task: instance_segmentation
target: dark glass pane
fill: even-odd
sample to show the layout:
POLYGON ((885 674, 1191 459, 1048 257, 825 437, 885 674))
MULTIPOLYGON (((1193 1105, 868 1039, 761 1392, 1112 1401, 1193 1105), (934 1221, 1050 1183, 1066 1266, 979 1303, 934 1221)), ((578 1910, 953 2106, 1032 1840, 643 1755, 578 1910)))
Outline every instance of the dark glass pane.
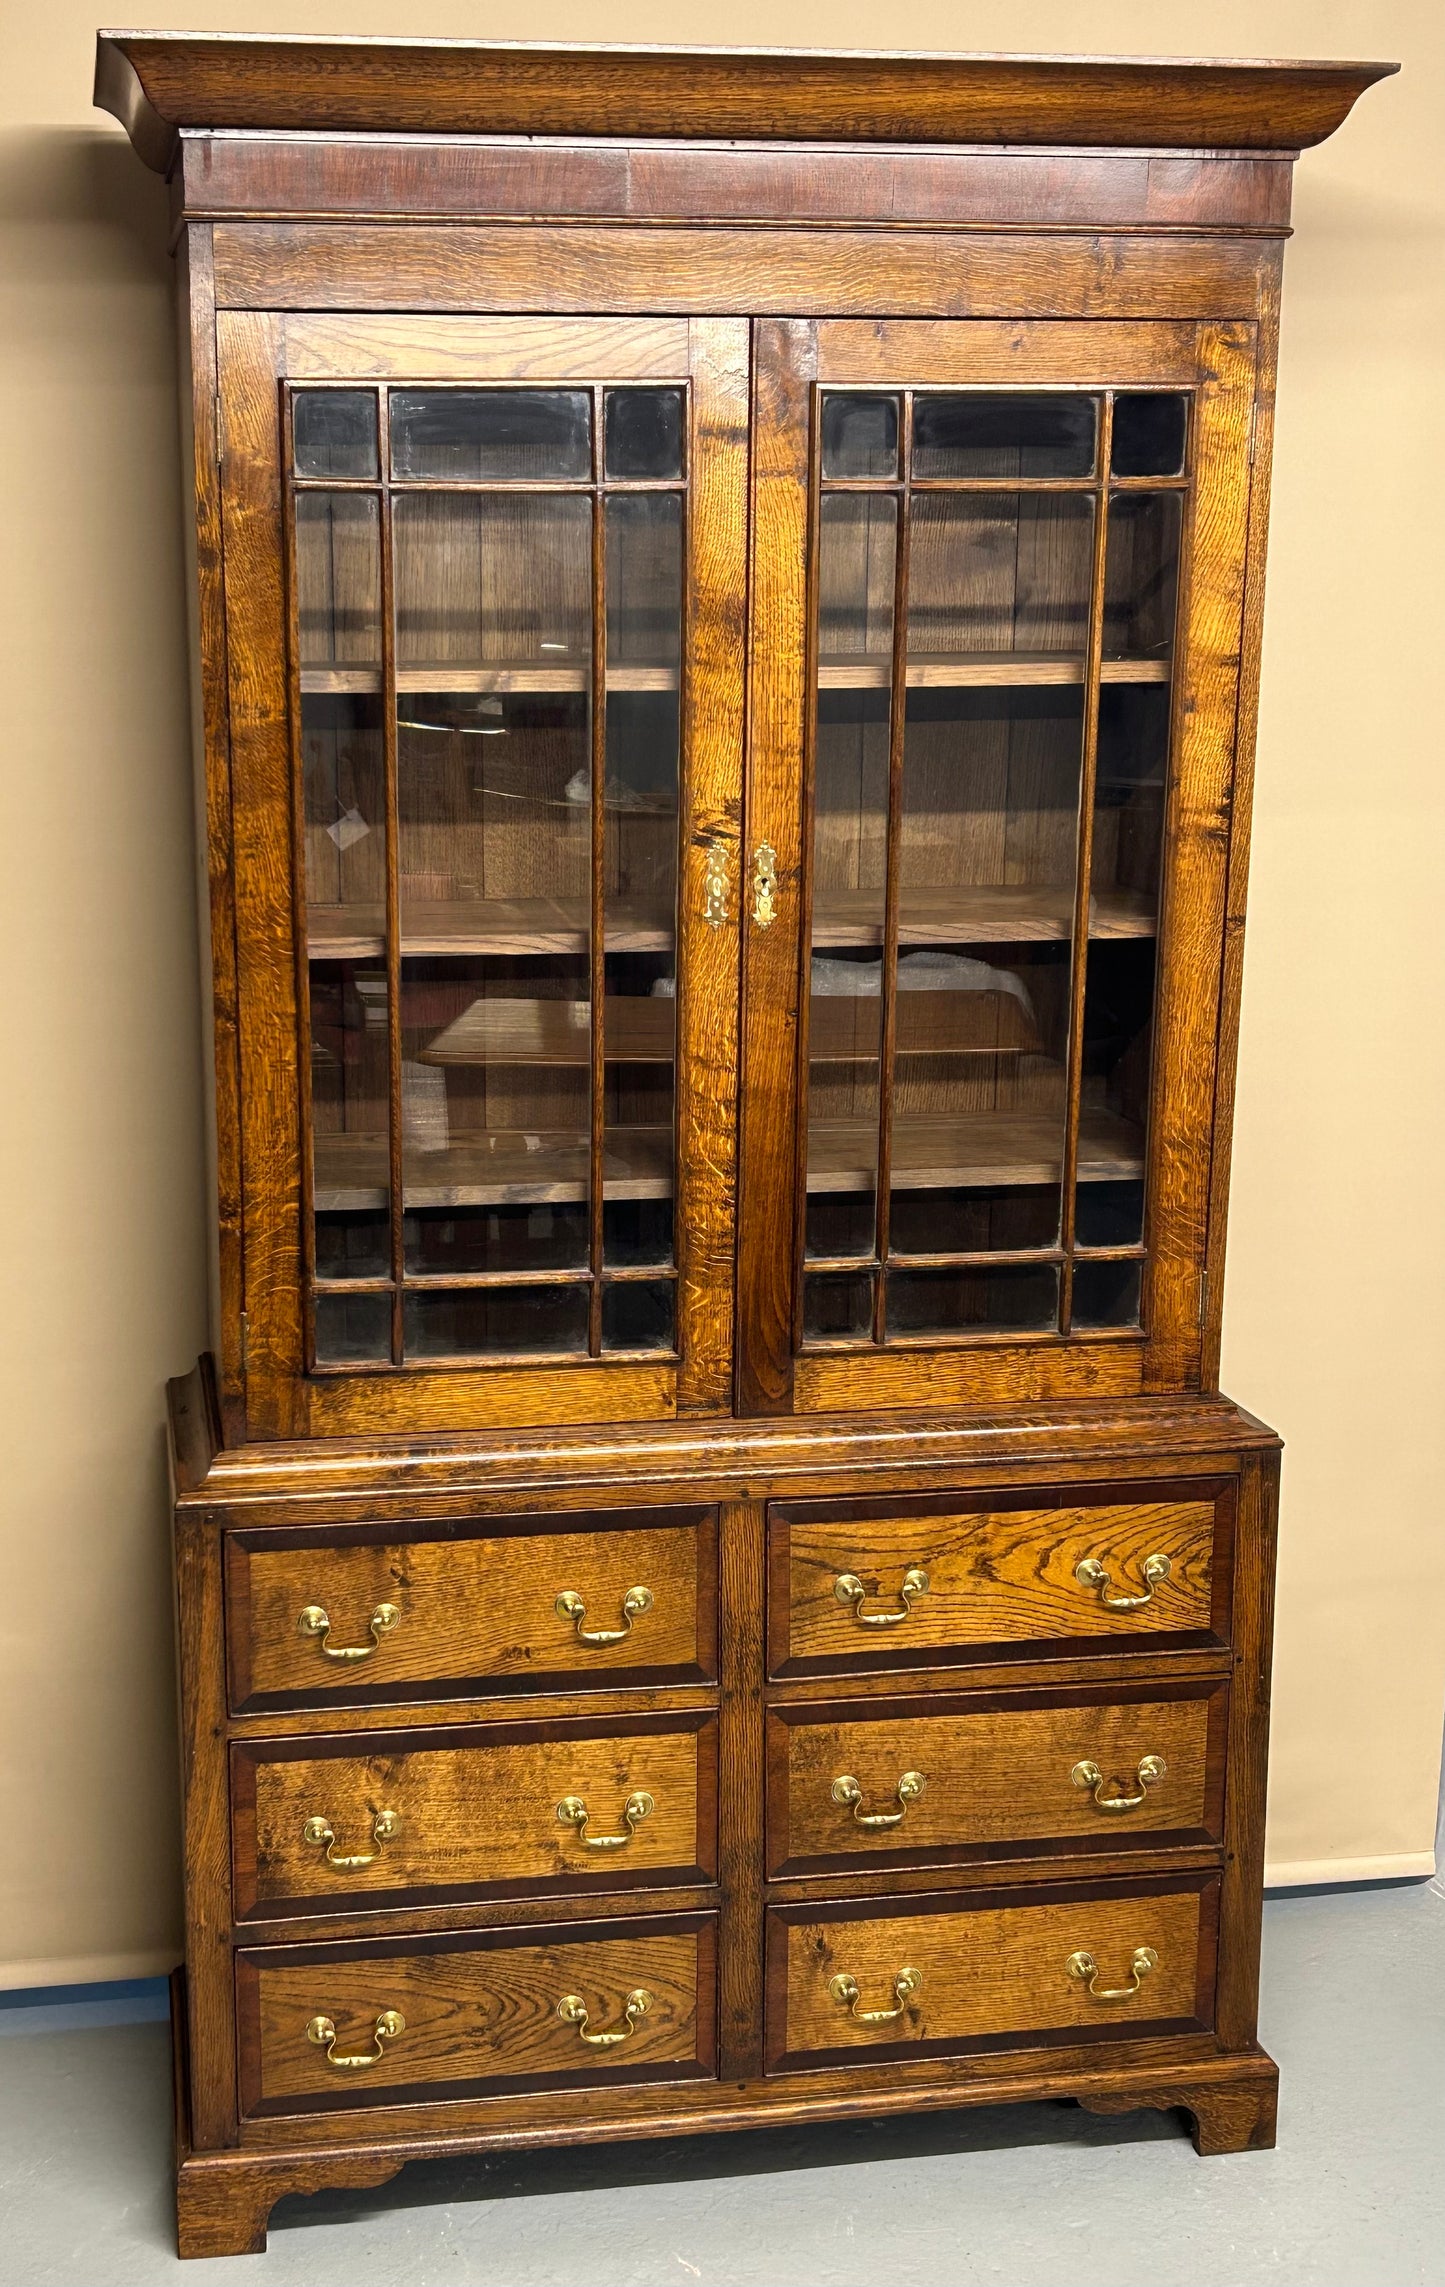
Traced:
POLYGON ((911 676, 925 675, 935 686, 982 655, 1082 656, 1086 640, 1092 567, 1093 500, 1088 494, 1021 494, 1002 492, 922 495, 914 499, 909 573, 908 644, 911 676))
POLYGON ((824 398, 822 416, 822 472, 824 479, 892 478, 897 475, 899 424, 897 400, 893 397, 829 392, 824 398))
POLYGON ((378 475, 377 410, 375 395, 367 391, 298 391, 293 400, 293 452, 295 475, 301 479, 326 478, 370 479, 378 475))
POLYGON ((1051 1264, 960 1270, 939 1269, 889 1273, 887 1291, 887 1329, 889 1337, 996 1330, 1015 1331, 1049 1330, 1056 1324, 1058 1305, 1058 1272, 1051 1264))
POLYGON ((318 1296, 315 1306, 316 1351, 319 1364, 389 1363, 390 1357, 391 1299, 387 1294, 356 1296, 318 1296))
POLYGON ((389 1149, 389 1085, 386 975, 375 963, 313 960, 309 975, 310 1021, 309 1064, 312 1105, 313 1187, 318 1268, 327 1250, 338 1246, 337 1230, 370 1227, 379 1260, 367 1270, 349 1264, 330 1275, 384 1275, 389 1269, 388 1213, 389 1149))
POLYGON ((1056 1184, 1013 1187, 997 1185, 968 1189, 901 1190, 894 1186, 890 1235, 893 1254, 962 1253, 1013 1250, 1053 1246, 1059 1236, 1060 1190, 1056 1184))
POLYGON ((1139 1324, 1142 1266, 1138 1260, 1117 1262, 1077 1262, 1074 1273, 1072 1323, 1075 1329, 1129 1326, 1139 1324))
POLYGON ((1088 476, 1094 470, 1096 409, 1093 398, 1069 395, 972 394, 916 396, 914 405, 913 476, 922 479, 985 477, 1055 478, 1088 476))
POLYGON ((610 480, 679 479, 683 472, 683 392, 677 388, 610 389, 605 400, 605 473, 610 480))
POLYGON ((492 1354, 586 1354, 588 1305, 586 1284, 577 1285, 482 1289, 449 1293, 411 1292, 404 1298, 404 1346, 407 1359, 477 1356, 492 1354))
POLYGON ((316 1274, 319 1279, 351 1279, 390 1275, 389 1218, 385 1212, 318 1214, 315 1225, 315 1252, 316 1274))
POLYGON ((1101 691, 1093 845, 1093 887, 1095 898, 1106 903, 1115 933, 1128 929, 1151 935, 1158 916, 1172 690, 1167 683, 1105 685, 1101 691))
POLYGON ((647 1199, 610 1199, 605 1202, 603 1221, 604 1259, 610 1266, 670 1265, 673 1253, 673 1204, 670 1198, 647 1199))
MULTIPOLYGON (((1150 1085, 1151 1043, 1155 974, 1155 943, 1152 937, 1091 941, 1086 980, 1078 1163, 1079 1175, 1076 1216, 1092 1213, 1084 1204, 1098 1183, 1121 1187, 1121 1199, 1135 1186, 1142 1190, 1150 1085)), ((1139 1231, 1130 1229, 1127 1244, 1137 1240, 1139 1231)))
MULTIPOLYGON (((872 1258, 875 1245, 875 1212, 872 1188, 861 1194, 815 1192, 808 1195, 806 1211, 806 1254, 813 1258, 872 1258)), ((814 1087, 821 1084, 817 1077, 809 1083, 814 1087)))
POLYGON ((393 391, 390 399, 392 468, 395 477, 416 479, 585 480, 591 475, 591 397, 587 391, 493 390, 393 391))
POLYGON ((671 1281, 613 1283, 604 1287, 602 1309, 602 1350, 673 1350, 674 1285, 671 1281))
POLYGON ((817 1274, 804 1277, 804 1336, 806 1341, 822 1341, 869 1338, 872 1318, 872 1282, 869 1274, 817 1274))
POLYGON ((1177 394, 1143 393, 1117 395, 1114 405, 1111 464, 1114 475, 1144 477, 1177 475, 1183 467, 1186 432, 1186 398, 1177 394))
POLYGON ((588 1253, 588 1219, 585 1205, 572 1202, 465 1209, 409 1209, 404 1218, 405 1267, 408 1273, 442 1276, 452 1273, 524 1271, 585 1267, 588 1253))
POLYGON ((1180 493, 1120 493, 1110 499, 1104 610, 1104 651, 1106 658, 1150 659, 1167 657, 1173 649, 1182 504, 1180 493))
POLYGON ((1087 1182, 1079 1186, 1076 1213, 1076 1241, 1086 1247, 1126 1246, 1141 1243, 1143 1235, 1145 1189, 1142 1179, 1087 1182))
POLYGON ((312 945, 317 951, 335 934, 374 936, 380 953, 385 893, 384 746, 379 696, 302 691, 301 724, 305 846, 305 888, 312 945))

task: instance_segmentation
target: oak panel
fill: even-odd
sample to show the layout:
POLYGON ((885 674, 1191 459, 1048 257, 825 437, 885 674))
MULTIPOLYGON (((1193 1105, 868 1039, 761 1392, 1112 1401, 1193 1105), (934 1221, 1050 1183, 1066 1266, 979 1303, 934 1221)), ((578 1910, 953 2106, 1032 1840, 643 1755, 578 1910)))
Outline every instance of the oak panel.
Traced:
POLYGON ((811 2063, 848 2063, 868 2055, 896 2058, 926 2051, 1064 2037, 1085 2040, 1207 2028, 1212 2008, 1214 1910, 1218 1879, 1171 1889, 1155 1883, 1093 1896, 1086 1889, 1027 1904, 997 1902, 997 1894, 937 1906, 931 1899, 900 1902, 881 1914, 858 1906, 773 1911, 769 1918, 768 2063, 773 2072, 811 2063), (1137 2000, 1098 2001, 1066 1967, 1071 1954, 1086 1950, 1097 1962, 1099 1985, 1110 1992, 1126 1986, 1135 1948, 1152 1947, 1158 1964, 1143 1976, 1137 2000), (919 1984, 895 2020, 863 2024, 828 1989, 835 1974, 853 1977, 863 2011, 895 2007, 895 1981, 906 1966, 920 1973, 919 1984))
POLYGON ((770 1513, 769 1654, 773 1674, 963 1658, 973 1648, 1128 1639, 1150 1646, 1182 1640, 1198 1643, 1223 1632, 1227 1548, 1215 1549, 1222 1488, 1205 1486, 1148 1489, 1141 1497, 1041 1504, 1003 1495, 993 1508, 973 1499, 883 1503, 801 1504, 776 1507, 770 1513), (1137 1609, 1112 1609, 1076 1571, 1090 1559, 1108 1567, 1110 1596, 1142 1596, 1148 1584, 1143 1567, 1151 1556, 1167 1557, 1170 1570, 1137 1609), (903 1612, 902 1583, 911 1568, 927 1574, 927 1589, 915 1595, 905 1617, 870 1626, 873 1616, 903 1612), (861 1581, 866 1595, 857 1607, 838 1595, 835 1583, 848 1574, 861 1581))
POLYGON ((428 1696, 419 1686, 450 1691, 486 1680, 493 1688, 532 1687, 550 1677, 575 1689, 630 1680, 695 1680, 713 1673, 716 1523, 710 1511, 660 1511, 652 1524, 635 1512, 601 1530, 578 1530, 576 1519, 494 1521, 488 1528, 406 1535, 386 1526, 327 1535, 233 1534, 228 1546, 227 1601, 233 1707, 339 1698, 379 1701, 394 1696, 428 1696), (319 1637, 299 1629, 300 1612, 317 1605, 330 1616, 335 1650, 368 1644, 370 1618, 385 1603, 399 1615, 364 1659, 352 1662, 329 1659, 319 1637), (559 1594, 573 1590, 583 1599, 586 1629, 615 1631, 622 1626, 623 1600, 633 1586, 649 1589, 652 1600, 617 1643, 587 1644, 555 1606, 559 1594))
POLYGON ((774 1876, 914 1861, 941 1862, 1028 1849, 1117 1850, 1160 1841, 1218 1840, 1221 1832, 1225 1690, 1206 1686, 1185 1692, 1078 1693, 990 1700, 950 1697, 797 1707, 776 1704, 769 1713, 769 1872, 774 1876), (1107 1794, 1144 1795, 1136 1809, 1104 1811, 1071 1774, 1084 1759, 1097 1765, 1107 1794), (895 1826, 872 1830, 858 1823, 851 1805, 834 1800, 833 1783, 845 1776, 857 1781, 861 1815, 903 1816, 895 1826), (1143 1756, 1157 1756, 1167 1766, 1156 1784, 1141 1790, 1136 1773, 1143 1756), (914 1799, 902 1800, 897 1790, 905 1772, 924 1782, 914 1799))
POLYGON ((359 1947, 258 1949, 236 1956, 243 2112, 318 2111, 395 2099, 398 2092, 558 2086, 582 2080, 653 2080, 710 2077, 714 2042, 714 1923, 710 1916, 675 1916, 635 1923, 626 1932, 494 1932, 359 1947), (340 2055, 376 2046, 372 2033, 380 2011, 398 2011, 405 2025, 371 2067, 339 2070, 307 2036, 307 2024, 319 2014, 333 2021, 340 2055), (627 1996, 640 1987, 650 2004, 617 2048, 590 2048, 556 2010, 564 1995, 581 1994, 594 2032, 620 2028, 627 1996))
POLYGON ((364 1740, 250 1740, 232 1750, 232 1807, 238 1914, 273 1913, 288 1909, 355 1914, 373 1901, 439 1895, 457 1900, 511 1890, 536 1892, 708 1880, 715 1870, 716 1719, 696 1717, 468 1728, 441 1733, 373 1732, 364 1740), (640 1790, 653 1805, 620 1848, 590 1848, 592 1838, 627 1834, 622 1807, 640 1790), (558 1818, 559 1803, 580 1797, 589 1813, 585 1831, 558 1818), (307 1822, 320 1817, 334 1835, 330 1849, 306 1836, 307 1822), (383 1813, 398 1823, 396 1833, 377 1838, 374 1826, 383 1813), (334 1858, 366 1857, 363 1865, 337 1866, 334 1858))

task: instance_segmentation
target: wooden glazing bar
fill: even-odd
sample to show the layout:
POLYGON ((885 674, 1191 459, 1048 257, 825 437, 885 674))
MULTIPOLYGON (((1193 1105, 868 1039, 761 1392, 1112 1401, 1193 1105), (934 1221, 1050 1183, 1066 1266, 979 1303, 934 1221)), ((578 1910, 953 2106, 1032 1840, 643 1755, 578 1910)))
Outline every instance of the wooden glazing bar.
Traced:
POLYGON ((899 502, 895 549, 883 942, 880 984, 879 1111, 875 1211, 876 1272, 873 1299, 873 1339, 876 1345, 886 1338, 887 1261, 889 1257, 894 1107, 894 1057, 897 1021, 897 977, 908 639, 908 585, 911 533, 909 478, 912 454, 913 396, 907 389, 901 393, 899 449, 904 482, 899 502))
MULTIPOLYGON (((404 1274, 404 1162, 401 1011, 401 943, 399 821, 399 750, 396 666, 392 495, 387 487, 381 497, 382 720, 385 824, 385 947, 388 1037, 388 1158, 389 1232, 393 1283, 391 1325, 392 1364, 402 1364, 404 1339, 401 1285, 404 1274)), ((378 389, 380 468, 390 467, 389 391, 378 389)))
POLYGON ((808 497, 804 594, 806 598, 802 786, 800 813, 800 921, 797 1008, 797 1115, 794 1132, 795 1192, 796 1210, 793 1229, 792 1342, 795 1352, 804 1347, 804 1272, 806 1263, 807 1175, 812 1109, 810 972, 813 953, 816 859, 818 707, 821 649, 821 539, 822 391, 816 386, 809 392, 808 497))
POLYGON ((1104 394, 1099 408, 1098 477, 1083 703, 1083 741, 1080 763, 1074 918, 1071 939, 1070 1003, 1065 1096, 1066 1108, 1060 1203, 1062 1259, 1060 1300, 1060 1331, 1067 1335, 1071 1329, 1076 1186, 1079 1155, 1085 998, 1087 982, 1093 831, 1104 620, 1109 511, 1109 469, 1112 453, 1113 391, 1104 394))
MULTIPOLYGON (((586 1267, 472 1272, 406 1273, 405 1284, 407 1291, 445 1291, 526 1286, 579 1285, 587 1283, 593 1274, 586 1267)), ((677 1277, 675 1265, 626 1265, 605 1271, 605 1283, 612 1284, 669 1281, 677 1277)), ((317 1279, 317 1290, 328 1294, 390 1292, 392 1281, 385 1277, 360 1277, 352 1279, 317 1279)))
MULTIPOLYGON (((913 1270, 917 1269, 990 1267, 1023 1264, 1052 1264, 1062 1260, 1062 1249, 1054 1247, 973 1251, 914 1253, 890 1252, 887 1265, 891 1269, 913 1270)), ((825 1272, 845 1272, 868 1269, 869 1257, 807 1257, 806 1269, 809 1274, 825 1272)))
MULTIPOLYGON (((295 921, 297 1037, 301 1084, 298 1090, 302 1272, 302 1353, 308 1365, 315 1356, 315 1315, 312 1294, 316 1283, 314 1171, 314 1080, 311 1049, 310 968, 307 916, 309 888, 306 863, 304 764, 300 705, 288 707, 292 787, 292 843, 291 864, 295 921)), ((287 390, 282 406, 282 533, 287 641, 291 674, 300 677, 299 606, 291 400, 287 390)))
POLYGON ((588 1311, 588 1354, 595 1358, 601 1353, 602 1315, 601 1273, 604 1235, 604 1130, 606 1106, 605 1009, 606 994, 605 911, 607 688, 606 561, 606 518, 601 486, 604 459, 603 392, 599 384, 592 391, 593 461, 592 536, 591 773, 590 800, 591 866, 591 923, 589 936, 590 1148, 588 1199, 590 1285, 588 1311))
MULTIPOLYGON (((1089 494, 1098 489, 1098 476, 1073 478, 1034 478, 1020 477, 963 477, 913 478, 893 481, 868 478, 833 478, 824 480, 824 492, 875 492, 931 494, 1089 494)), ((1188 479, 1182 473, 1170 476, 1116 477, 1109 479, 1113 490, 1186 490, 1188 479)))
MULTIPOLYGON (((557 494, 588 496, 593 491, 594 479, 509 479, 477 476, 464 478, 395 478, 391 480, 397 491, 409 495, 430 493, 451 494, 497 493, 538 495, 557 494)), ((614 479, 604 484, 608 492, 683 492, 686 488, 684 479, 614 479)), ((297 490, 376 491, 377 479, 303 478, 297 480, 297 490)), ((594 483, 603 485, 600 475, 594 483)))

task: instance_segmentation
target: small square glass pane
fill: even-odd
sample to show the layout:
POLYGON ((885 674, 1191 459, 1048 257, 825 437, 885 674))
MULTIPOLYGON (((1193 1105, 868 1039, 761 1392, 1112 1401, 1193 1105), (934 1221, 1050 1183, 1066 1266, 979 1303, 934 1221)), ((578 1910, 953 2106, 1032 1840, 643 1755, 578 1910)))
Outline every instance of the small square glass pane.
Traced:
POLYGON ((1030 1264, 981 1269, 935 1269, 890 1273, 887 1290, 887 1330, 889 1338, 992 1331, 1052 1330, 1056 1322, 1058 1305, 1058 1274, 1055 1266, 1030 1264))
POLYGON ((585 1354, 587 1345, 588 1296, 585 1282, 566 1285, 530 1285, 513 1288, 492 1287, 454 1292, 410 1292, 404 1298, 404 1342, 407 1359, 515 1354, 585 1354))
POLYGON ((1138 1259, 1121 1261, 1078 1261, 1075 1267, 1073 1293, 1072 1326, 1076 1330, 1134 1326, 1140 1322, 1142 1264, 1138 1259))
POLYGON ((318 1296, 315 1307, 316 1353, 319 1365, 390 1363, 391 1301, 390 1294, 318 1296))
POLYGON ((986 477, 1039 479, 1089 476, 1095 465, 1096 402, 1087 396, 970 393, 955 395, 918 395, 914 405, 912 473, 918 479, 986 477))
POLYGON ((1187 400, 1183 395, 1167 393, 1133 393, 1116 396, 1114 407, 1111 464, 1113 474, 1121 476, 1158 477, 1177 475, 1182 469, 1185 449, 1187 400))
POLYGON ((804 1336, 810 1342, 868 1340, 872 1328, 872 1278, 866 1271, 858 1274, 813 1274, 804 1278, 804 1336))
POLYGON ((316 1277, 321 1280, 332 1280, 388 1277, 390 1270, 389 1217, 387 1211, 363 1211, 317 1214, 315 1220, 316 1277))
POLYGON ((591 399, 588 391, 492 390, 394 391, 390 399, 392 472, 397 478, 516 481, 585 480, 591 476, 591 399))
POLYGON ((604 1288, 602 1307, 602 1347, 605 1352, 624 1350, 672 1351, 673 1347, 674 1287, 670 1280, 611 1283, 604 1288))
POLYGON ((293 451, 295 475, 301 479, 326 478, 372 479, 378 475, 377 412, 375 396, 368 391, 298 391, 293 400, 293 451))
POLYGON ((683 471, 683 392, 675 388, 632 388, 607 391, 605 406, 605 475, 611 480, 664 480, 681 478, 683 471))
POLYGON ((671 1263, 673 1251, 673 1207, 671 1199, 606 1200, 603 1213, 603 1261, 610 1266, 653 1265, 664 1266, 671 1263))
POLYGON ((1144 1184, 1142 1179, 1082 1182, 1077 1190, 1075 1241, 1082 1247, 1120 1247, 1142 1242, 1144 1214, 1144 1184))
POLYGON ((897 401, 894 397, 830 392, 824 397, 822 415, 822 473, 825 480, 869 478, 889 479, 897 476, 899 426, 897 401))

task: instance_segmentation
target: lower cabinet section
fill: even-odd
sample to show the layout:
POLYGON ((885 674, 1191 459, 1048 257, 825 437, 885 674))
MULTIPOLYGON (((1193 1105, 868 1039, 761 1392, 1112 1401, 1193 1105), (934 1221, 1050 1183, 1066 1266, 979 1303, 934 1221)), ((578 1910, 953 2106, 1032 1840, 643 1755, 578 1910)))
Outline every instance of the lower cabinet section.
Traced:
POLYGON ((1051 1886, 1048 1892, 940 1895, 772 1909, 767 1930, 767 2067, 772 2072, 944 2052, 1205 2031, 1211 2029, 1219 1877, 1158 1877, 1123 1885, 1051 1886))
POLYGON ((715 1916, 667 1914, 632 1921, 440 1935, 429 1938, 243 1950, 235 1957, 242 2115, 350 2109, 420 2095, 458 2098, 588 2082, 665 2081, 711 2078, 715 2070, 715 1916))

